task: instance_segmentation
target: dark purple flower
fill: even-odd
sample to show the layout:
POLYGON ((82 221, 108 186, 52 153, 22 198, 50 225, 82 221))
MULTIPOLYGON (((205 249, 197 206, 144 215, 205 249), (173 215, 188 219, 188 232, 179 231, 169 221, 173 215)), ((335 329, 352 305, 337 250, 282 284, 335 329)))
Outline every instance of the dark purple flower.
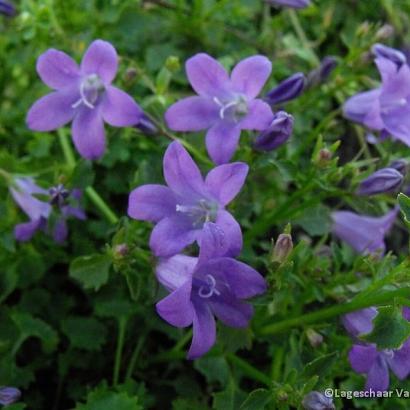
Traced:
POLYGON ((277 86, 267 93, 266 97, 266 101, 271 105, 277 105, 294 99, 298 97, 303 91, 305 87, 306 79, 304 73, 299 72, 292 75, 278 84, 277 86))
POLYGON ((155 124, 151 121, 147 115, 143 113, 139 121, 135 126, 137 128, 144 134, 149 136, 154 135, 158 133, 158 129, 155 124))
POLYGON ((310 0, 265 0, 269 3, 273 5, 284 7, 294 8, 299 9, 304 8, 310 5, 310 0))
POLYGON ((375 172, 361 182, 358 191, 358 195, 373 195, 381 193, 390 192, 395 190, 399 188, 403 181, 403 175, 397 170, 393 168, 387 167, 388 168, 383 168, 375 172))
POLYGON ((399 160, 394 160, 389 166, 389 168, 393 168, 400 172, 403 176, 403 177, 405 176, 407 172, 407 168, 408 164, 406 160, 402 159, 397 159, 399 160))
POLYGON ((226 163, 230 160, 236 149, 242 129, 263 130, 267 128, 272 119, 272 111, 268 104, 261 100, 256 98, 271 73, 271 63, 265 56, 253 56, 245 59, 236 65, 230 76, 218 61, 206 54, 200 53, 186 61, 186 72, 191 85, 198 95, 182 99, 171 106, 165 114, 166 122, 171 129, 177 131, 197 131, 208 129, 206 137, 206 145, 209 155, 216 164, 226 163))
POLYGON ((377 58, 384 58, 389 60, 397 65, 397 69, 401 67, 401 65, 405 64, 407 60, 405 54, 400 51, 396 49, 386 46, 382 44, 377 43, 372 46, 372 51, 373 55, 377 58))
POLYGON ((302 405, 305 410, 335 410, 335 406, 331 397, 326 397, 323 393, 316 391, 312 391, 303 398, 302 405))
POLYGON ((164 177, 168 186, 158 185, 144 185, 132 191, 129 198, 128 215, 133 218, 157 223, 151 235, 150 244, 156 256, 171 256, 181 251, 187 246, 195 241, 200 242, 205 222, 214 222, 230 244, 230 256, 235 256, 240 252, 242 245, 242 233, 239 225, 229 212, 225 211, 225 206, 236 196, 242 187, 248 172, 248 165, 239 162, 217 166, 209 172, 204 181, 199 169, 182 145, 177 142, 173 142, 166 151, 163 162, 164 177))
POLYGON ((345 117, 353 121, 361 123, 370 129, 379 131, 410 146, 410 68, 407 64, 403 64, 399 69, 394 62, 386 58, 378 57, 375 61, 382 78, 382 86, 373 90, 357 94, 346 101, 343 108, 345 117))
POLYGON ((20 399, 21 395, 21 391, 18 389, 14 387, 1 386, 0 389, 0 404, 4 406, 6 406, 14 403, 20 399))
POLYGON ((9 2, 5 0, 0 0, 0 13, 9 17, 11 17, 15 16, 16 12, 15 6, 9 2))
POLYGON ((219 233, 220 228, 215 224, 208 222, 204 226, 200 246, 199 258, 182 255, 177 255, 160 262, 156 270, 157 279, 172 293, 156 304, 158 314, 171 325, 182 328, 193 325, 193 339, 188 355, 188 359, 195 359, 206 353, 215 344, 216 332, 215 316, 226 325, 237 328, 247 327, 254 310, 251 305, 242 300, 261 294, 266 291, 266 283, 262 276, 252 268, 245 264, 226 256, 229 245, 219 233))
POLYGON ((81 156, 88 159, 96 159, 102 156, 105 150, 105 138, 104 121, 113 126, 118 127, 130 126, 138 123, 142 114, 142 110, 128 94, 111 85, 118 69, 118 57, 115 49, 110 43, 100 40, 96 40, 88 48, 79 67, 75 61, 65 53, 51 48, 39 57, 37 63, 37 71, 43 82, 55 91, 38 100, 30 109, 27 116, 27 123, 30 129, 38 131, 51 131, 61 127, 72 121, 72 134, 74 143, 81 156))
POLYGON ((275 149, 286 142, 289 138, 292 133, 293 129, 293 125, 294 121, 292 116, 287 113, 283 111, 279 111, 274 115, 271 123, 268 128, 258 135, 254 144, 254 147, 259 150, 270 151, 275 149))
POLYGON ((384 237, 391 228, 397 216, 399 210, 396 206, 388 213, 380 217, 376 217, 365 215, 361 215, 348 211, 337 211, 332 213, 332 218, 333 222, 332 231, 335 235, 348 244, 359 253, 365 254, 384 253, 385 249, 384 237))

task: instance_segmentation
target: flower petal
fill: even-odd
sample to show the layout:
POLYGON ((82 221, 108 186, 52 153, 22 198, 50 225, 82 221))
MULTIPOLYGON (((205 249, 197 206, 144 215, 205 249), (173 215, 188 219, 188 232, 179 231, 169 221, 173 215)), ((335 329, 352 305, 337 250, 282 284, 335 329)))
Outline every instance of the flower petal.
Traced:
POLYGON ((211 126, 219 119, 219 112, 218 105, 212 100, 208 98, 194 96, 185 98, 177 102, 170 107, 168 109, 165 114, 165 119, 169 128, 175 131, 197 131, 209 128, 211 126))
POLYGON ((193 89, 200 95, 213 98, 223 96, 228 90, 230 86, 230 82, 228 74, 221 64, 216 60, 207 54, 203 53, 199 53, 187 60, 186 65, 186 71, 188 79, 193 89))
POLYGON ((82 157, 92 160, 100 158, 103 154, 105 150, 105 133, 103 119, 98 109, 90 109, 86 107, 82 107, 77 113, 73 121, 72 128, 73 141, 78 151, 82 157))
POLYGON ((200 248, 198 261, 198 265, 203 264, 210 259, 215 258, 226 255, 229 248, 229 243, 227 240, 227 236, 220 226, 214 223, 210 222, 206 222, 203 227, 200 237, 200 248))
POLYGON ((36 68, 40 77, 45 84, 51 88, 56 89, 61 89, 79 81, 80 71, 76 62, 69 56, 65 53, 55 49, 49 49, 38 58, 36 68))
POLYGON ((199 169, 183 146, 177 142, 172 142, 166 150, 163 161, 164 177, 169 187, 176 193, 184 198, 190 199, 204 196, 205 187, 203 179, 199 169))
POLYGON ((228 211, 224 210, 220 210, 217 215, 216 222, 215 220, 216 225, 220 227, 223 231, 224 235, 229 246, 224 255, 232 257, 238 256, 242 249, 243 241, 241 228, 239 224, 235 219, 228 211))
POLYGON ((234 89, 243 93, 249 98, 252 99, 256 97, 260 92, 270 75, 272 69, 272 65, 268 58, 260 55, 256 55, 247 58, 238 63, 233 70, 231 76, 232 85, 234 89))
POLYGON ((128 208, 128 215, 134 219, 151 221, 156 222, 164 218, 175 214, 177 202, 174 194, 168 187, 161 185, 147 184, 149 185, 144 185, 133 190, 130 194, 128 208))
POLYGON ((393 138, 398 139, 406 145, 410 146, 410 105, 409 101, 406 105, 400 106, 395 107, 397 108, 390 109, 387 113, 383 113, 382 116, 387 131, 391 134, 393 138))
POLYGON ((220 121, 209 129, 206 135, 206 145, 208 153, 212 160, 217 164, 221 164, 229 162, 237 147, 241 131, 239 126, 230 122, 220 121))
POLYGON ((348 355, 349 361, 354 371, 361 373, 368 373, 373 365, 378 356, 377 348, 373 345, 353 345, 348 355))
POLYGON ((401 380, 405 379, 410 373, 410 339, 408 339, 403 345, 400 349, 394 351, 394 356, 389 361, 390 367, 396 376, 401 380))
POLYGON ((65 218, 59 218, 55 224, 53 231, 53 239, 58 243, 62 243, 66 240, 68 233, 68 229, 67 224, 65 218))
POLYGON ((378 356, 371 367, 368 373, 367 377, 366 386, 366 390, 380 391, 384 391, 388 389, 389 385, 389 372, 388 367, 386 361, 382 357, 378 356))
POLYGON ((197 239, 198 233, 197 231, 193 229, 191 221, 186 216, 176 215, 162 219, 155 227, 152 232, 150 239, 150 246, 156 256, 168 257, 176 254, 183 250, 187 246, 193 243, 197 239))
POLYGON ((40 219, 35 220, 31 220, 28 222, 19 224, 15 226, 14 231, 14 235, 16 240, 22 242, 29 241, 39 228, 41 230, 44 220, 40 218, 40 219))
POLYGON ((349 333, 353 336, 365 335, 371 332, 373 328, 373 320, 378 313, 377 309, 373 307, 366 308, 346 314, 342 316, 342 321, 344 326, 349 333))
POLYGON ((205 184, 214 197, 219 201, 221 205, 225 205, 232 201, 232 200, 239 192, 242 188, 249 170, 248 164, 239 162, 221 165, 216 167, 209 172, 205 180, 205 184))
POLYGON ((191 294, 192 282, 190 279, 174 291, 169 295, 156 304, 156 309, 159 315, 167 322, 176 327, 180 328, 188 326, 192 323, 194 314, 194 309, 190 298, 191 294))
POLYGON ((19 206, 31 220, 37 220, 43 217, 47 219, 51 212, 51 205, 47 202, 42 201, 38 199, 30 194, 25 192, 19 191, 11 187, 10 191, 15 201, 19 206))
POLYGON ((87 75, 96 74, 107 84, 111 83, 115 76, 118 68, 118 56, 114 47, 108 42, 101 40, 96 40, 90 44, 83 57, 81 64, 81 72, 87 75))
POLYGON ((113 126, 118 127, 122 127, 137 124, 140 120, 143 113, 141 109, 131 96, 116 87, 111 86, 107 86, 101 105, 101 111, 104 121, 113 126))
POLYGON ((26 119, 27 125, 31 130, 40 131, 51 131, 61 127, 72 120, 75 112, 73 104, 80 99, 79 91, 73 86, 72 88, 60 90, 49 94, 39 99, 31 106, 26 119))
POLYGON ((248 114, 240 121, 239 125, 241 129, 246 129, 257 130, 262 131, 267 129, 271 124, 274 118, 271 107, 266 103, 259 99, 251 101, 248 105, 248 114))
POLYGON ((216 336, 216 324, 212 312, 207 304, 193 299, 194 310, 193 325, 193 339, 187 357, 190 359, 195 359, 203 355, 212 347, 215 342, 216 336))

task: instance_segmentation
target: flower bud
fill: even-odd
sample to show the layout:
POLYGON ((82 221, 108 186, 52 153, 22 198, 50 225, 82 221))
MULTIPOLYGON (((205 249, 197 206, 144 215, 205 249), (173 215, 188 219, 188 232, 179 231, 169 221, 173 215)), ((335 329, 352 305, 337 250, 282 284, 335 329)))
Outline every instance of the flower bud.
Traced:
POLYGON ((304 8, 310 5, 310 0, 267 0, 270 4, 283 7, 295 8, 300 9, 300 8, 304 8))
POLYGON ((294 74, 281 82, 269 92, 267 93, 266 98, 267 102, 271 105, 277 105, 292 100, 296 98, 303 92, 305 85, 306 79, 303 73, 299 72, 294 74))
POLYGON ((393 161, 389 166, 389 168, 391 168, 395 169, 400 172, 403 176, 405 176, 407 172, 407 168, 408 164, 406 160, 402 159, 400 159, 393 161))
POLYGON ((399 187, 403 181, 403 176, 397 169, 391 168, 384 168, 377 171, 361 182, 357 193, 360 195, 373 195, 393 191, 399 187))
POLYGON ((16 12, 15 6, 7 1, 3 0, 0 0, 0 13, 9 17, 11 17, 15 16, 16 12))
POLYGON ((125 72, 124 76, 124 80, 129 83, 133 81, 136 77, 138 73, 137 72, 136 68, 132 67, 129 67, 125 72))
POLYGON ((158 133, 158 130, 155 124, 151 121, 147 115, 143 114, 142 115, 140 119, 140 121, 134 126, 137 128, 144 134, 148 136, 154 135, 158 133))
POLYGON ((308 339, 311 346, 315 348, 320 346, 322 344, 323 340, 323 336, 319 333, 314 330, 315 329, 309 328, 306 331, 306 335, 308 339))
POLYGON ((394 35, 394 27, 389 24, 384 24, 376 33, 375 37, 380 40, 388 39, 394 35))
POLYGON ((279 235, 274 247, 272 258, 273 261, 276 262, 283 263, 288 257, 292 251, 293 249, 293 245, 292 236, 287 233, 283 233, 279 235))
POLYGON ((309 87, 316 86, 326 81, 332 72, 338 64, 336 58, 331 56, 327 56, 320 63, 319 67, 313 70, 308 74, 307 85, 309 87))
POLYGON ((321 148, 323 149, 320 149, 317 155, 317 164, 320 166, 326 166, 332 158, 332 153, 329 149, 325 148, 321 148))
POLYGON ((396 64, 398 68, 400 68, 402 64, 406 64, 406 56, 400 51, 390 47, 384 45, 379 43, 377 43, 372 46, 372 52, 375 57, 379 57, 387 59, 391 61, 396 64))
POLYGON ((291 134, 292 134, 294 121, 292 116, 287 113, 283 111, 278 111, 274 116, 272 122, 268 128, 258 135, 254 144, 254 148, 259 150, 266 151, 270 151, 275 149, 287 141, 291 134))
POLYGON ((124 243, 123 243, 115 246, 114 251, 114 255, 119 258, 121 258, 127 255, 129 250, 128 245, 124 243))
POLYGON ((10 405, 10 404, 14 403, 20 399, 21 395, 21 393, 19 389, 13 387, 9 387, 3 386, 1 387, 0 388, 0 404, 4 406, 10 405))
POLYGON ((327 397, 320 392, 316 391, 312 391, 303 398, 302 405, 305 410, 335 410, 335 405, 334 407, 333 401, 331 397, 327 397))

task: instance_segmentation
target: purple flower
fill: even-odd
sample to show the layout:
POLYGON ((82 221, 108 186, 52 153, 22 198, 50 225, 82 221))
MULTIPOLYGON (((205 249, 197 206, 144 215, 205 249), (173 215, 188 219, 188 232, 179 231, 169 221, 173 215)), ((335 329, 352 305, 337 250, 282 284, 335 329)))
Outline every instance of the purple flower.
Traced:
POLYGON ((5 0, 0 0, 0 13, 9 17, 11 17, 15 16, 16 12, 15 6, 9 2, 5 0))
POLYGON ((39 57, 37 63, 37 71, 43 82, 55 91, 39 99, 30 109, 27 116, 27 123, 30 129, 38 131, 50 131, 59 128, 72 121, 72 132, 74 144, 82 157, 89 159, 96 159, 102 156, 105 150, 105 138, 104 121, 117 128, 137 124, 142 114, 141 109, 129 95, 117 88, 111 85, 117 71, 118 63, 118 57, 115 49, 110 43, 100 40, 95 40, 88 48, 79 67, 75 61, 65 53, 51 48, 39 57))
POLYGON ((300 9, 300 8, 304 8, 310 5, 310 0, 267 0, 267 2, 272 4, 278 6, 293 8, 300 9))
POLYGON ((269 127, 257 136, 254 146, 257 150, 269 151, 274 150, 287 141, 292 133, 293 129, 293 125, 294 121, 292 116, 287 113, 283 111, 280 111, 275 114, 269 127))
POLYGON ((337 211, 332 213, 332 217, 333 223, 332 230, 335 235, 348 244, 359 253, 365 254, 384 253, 385 249, 384 237, 391 228, 399 210, 397 206, 388 213, 380 217, 374 217, 366 215, 361 215, 348 211, 337 211))
POLYGON ((372 51, 373 55, 377 58, 384 58, 389 60, 396 64, 399 69, 401 65, 405 64, 407 60, 405 54, 400 51, 382 44, 377 43, 372 46, 372 51))
POLYGON ((256 98, 271 73, 271 63, 265 56, 253 56, 245 59, 236 65, 230 77, 220 63, 208 55, 203 53, 194 56, 186 62, 186 72, 191 86, 199 95, 185 98, 172 105, 165 114, 165 118, 169 127, 176 131, 197 131, 208 129, 206 136, 206 145, 209 155, 216 164, 226 163, 230 160, 236 149, 242 129, 263 130, 267 128, 272 119, 272 112, 268 104, 256 98))
POLYGON ((156 256, 171 256, 181 251, 187 246, 195 241, 201 242, 204 224, 209 221, 215 223, 230 244, 229 249, 230 256, 235 256, 240 252, 242 245, 242 233, 239 225, 229 212, 225 211, 225 206, 236 196, 242 187, 248 172, 248 165, 239 162, 217 166, 209 172, 204 181, 198 168, 185 149, 177 142, 173 142, 166 151, 163 162, 164 176, 168 186, 158 185, 146 185, 139 187, 132 191, 129 198, 128 215, 133 218, 157 223, 151 235, 150 244, 156 256))
POLYGON ((375 172, 361 182, 358 191, 358 195, 373 195, 381 193, 390 192, 395 190, 399 188, 403 181, 403 175, 397 170, 393 168, 387 167, 388 168, 383 168, 375 172))
POLYGON ((135 126, 137 128, 144 134, 148 136, 154 135, 158 133, 158 129, 156 126, 150 119, 147 115, 143 113, 139 121, 135 126))
POLYGON ((345 117, 353 121, 359 122, 371 129, 380 131, 384 134, 390 135, 395 139, 399 140, 407 145, 410 145, 410 68, 407 64, 403 64, 398 68, 396 64, 389 59, 378 57, 375 61, 382 78, 382 86, 373 90, 357 94, 346 101, 343 108, 345 117))
POLYGON ((86 218, 84 212, 79 206, 79 201, 81 197, 81 191, 78 190, 68 191, 61 185, 46 190, 38 186, 32 178, 16 178, 14 181, 14 186, 9 189, 15 201, 26 214, 29 218, 29 222, 22 223, 15 226, 14 233, 16 240, 21 241, 28 241, 39 230, 47 231, 49 227, 49 222, 53 209, 53 205, 57 205, 58 214, 52 229, 52 234, 55 241, 61 243, 66 239, 68 231, 66 220, 70 216, 83 220, 86 218), (70 199, 72 204, 67 201, 70 199))
POLYGON ((294 99, 298 97, 303 91, 305 87, 306 79, 304 73, 299 72, 292 75, 278 84, 277 86, 267 93, 266 98, 267 102, 271 105, 277 105, 294 99))
POLYGON ((312 391, 303 398, 302 405, 305 410, 335 410, 335 406, 331 397, 326 397, 323 393, 316 391, 312 391))
POLYGON ((343 324, 346 329, 352 336, 357 337, 363 334, 371 333, 373 326, 372 322, 378 313, 377 308, 371 307, 357 311, 346 314, 342 316, 342 320, 343 324))
POLYGON ((399 160, 395 160, 390 163, 389 168, 393 168, 400 172, 403 176, 403 177, 405 176, 407 172, 407 168, 408 164, 406 160, 402 159, 397 159, 399 160))
POLYGON ((1 386, 0 389, 0 404, 4 406, 6 406, 14 403, 20 399, 21 395, 21 391, 18 389, 14 387, 1 386))
POLYGON ((335 57, 330 56, 326 56, 320 63, 319 67, 311 71, 308 75, 307 82, 307 86, 310 87, 315 86, 326 81, 334 69, 337 67, 338 63, 335 57))
POLYGON ((253 313, 253 309, 251 305, 242 300, 261 294, 266 290, 266 283, 262 276, 252 268, 225 255, 229 246, 220 235, 218 226, 208 221, 204 226, 200 246, 199 258, 182 255, 177 255, 160 262, 156 271, 158 279, 171 293, 155 305, 158 313, 165 321, 176 327, 182 328, 193 325, 193 339, 188 354, 188 359, 195 359, 206 353, 215 343, 216 333, 215 316, 226 325, 237 328, 246 327, 253 313))

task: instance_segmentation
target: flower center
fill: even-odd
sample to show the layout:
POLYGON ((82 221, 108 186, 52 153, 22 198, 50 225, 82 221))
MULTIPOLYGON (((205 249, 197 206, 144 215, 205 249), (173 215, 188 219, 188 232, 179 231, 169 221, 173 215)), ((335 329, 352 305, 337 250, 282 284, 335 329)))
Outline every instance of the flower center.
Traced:
POLYGON ((62 206, 70 195, 70 191, 65 188, 62 184, 60 184, 55 187, 51 187, 49 190, 50 200, 49 198, 49 203, 52 205, 57 205, 62 206))
POLYGON ((97 74, 91 74, 86 77, 81 81, 80 88, 80 99, 72 105, 72 108, 76 108, 80 105, 83 104, 91 109, 95 108, 95 104, 100 96, 104 90, 104 85, 100 78, 97 74))
POLYGON ((218 208, 218 204, 201 199, 196 204, 192 205, 176 205, 176 211, 183 213, 191 219, 193 227, 198 229, 202 228, 203 224, 207 222, 215 222, 218 208))
POLYGON ((218 97, 214 97, 214 101, 220 108, 219 113, 220 119, 227 119, 236 122, 240 121, 244 117, 248 114, 248 106, 247 101, 245 97, 241 95, 236 95, 233 99, 226 101, 221 101, 218 97))
POLYGON ((383 353, 386 358, 392 359, 394 356, 394 350, 392 349, 387 349, 383 350, 383 353))
POLYGON ((198 295, 202 298, 210 298, 213 294, 220 295, 220 293, 216 288, 216 281, 215 279, 212 275, 208 274, 206 276, 206 283, 200 286, 198 290, 198 295))

